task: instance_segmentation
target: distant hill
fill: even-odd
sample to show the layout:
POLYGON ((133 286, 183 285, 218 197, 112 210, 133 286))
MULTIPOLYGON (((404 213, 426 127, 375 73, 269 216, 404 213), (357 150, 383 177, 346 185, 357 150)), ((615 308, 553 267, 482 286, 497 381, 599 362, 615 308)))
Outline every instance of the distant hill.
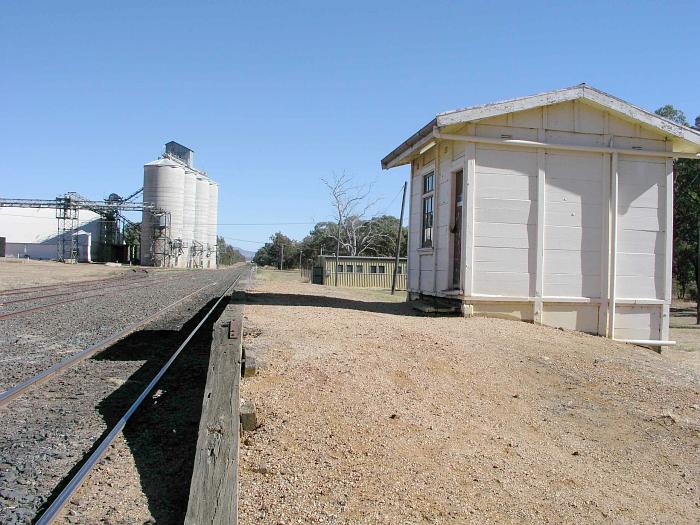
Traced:
POLYGON ((234 246, 232 247, 236 250, 248 260, 252 260, 253 256, 256 255, 254 251, 247 250, 234 246))

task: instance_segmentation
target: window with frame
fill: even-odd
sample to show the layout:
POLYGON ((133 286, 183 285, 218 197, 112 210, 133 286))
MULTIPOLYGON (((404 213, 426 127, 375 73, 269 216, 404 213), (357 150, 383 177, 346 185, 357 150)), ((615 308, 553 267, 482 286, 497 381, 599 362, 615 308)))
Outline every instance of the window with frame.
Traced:
POLYGON ((379 266, 378 267, 378 273, 382 274, 385 273, 385 266, 381 265, 379 266))
POLYGON ((338 273, 342 273, 343 271, 343 266, 342 264, 338 264, 337 267, 337 271, 338 273))
POLYGON ((421 248, 433 248, 433 242, 434 194, 434 172, 431 172, 423 176, 422 212, 422 225, 421 248))
POLYGON ((398 265, 397 270, 397 274, 402 274, 403 268, 402 270, 402 265, 398 265))
POLYGON ((375 274, 377 273, 377 266, 375 265, 371 265, 370 268, 370 273, 375 274))
POLYGON ((352 264, 348 264, 347 266, 346 264, 346 273, 353 273, 353 266, 352 264))
POLYGON ((361 264, 357 264, 359 265, 356 265, 356 273, 363 273, 363 266, 361 264))

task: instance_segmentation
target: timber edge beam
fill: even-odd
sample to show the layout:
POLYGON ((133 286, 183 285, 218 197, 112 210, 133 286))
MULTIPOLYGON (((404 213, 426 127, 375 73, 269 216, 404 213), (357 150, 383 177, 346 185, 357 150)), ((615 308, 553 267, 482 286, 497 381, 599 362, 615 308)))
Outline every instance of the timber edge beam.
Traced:
POLYGON ((240 386, 242 359, 242 334, 243 304, 230 304, 214 324, 206 384, 203 397, 201 416, 187 511, 184 523, 188 525, 214 524, 219 525, 236 525, 238 515, 238 466, 240 430, 240 386))

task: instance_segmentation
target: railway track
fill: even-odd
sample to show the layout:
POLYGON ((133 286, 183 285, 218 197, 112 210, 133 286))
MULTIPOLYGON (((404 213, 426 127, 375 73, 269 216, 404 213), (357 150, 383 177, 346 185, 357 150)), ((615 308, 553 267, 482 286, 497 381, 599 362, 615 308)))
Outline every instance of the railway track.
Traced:
POLYGON ((102 297, 111 293, 125 291, 131 289, 141 288, 154 286, 171 281, 175 277, 169 276, 165 276, 154 280, 147 280, 147 282, 141 282, 141 278, 137 283, 131 282, 104 286, 100 287, 77 290, 55 294, 51 294, 18 299, 13 298, 9 301, 4 301, 0 300, 0 307, 4 307, 10 305, 35 301, 42 301, 56 297, 63 296, 79 295, 80 296, 60 300, 52 303, 39 305, 23 309, 6 312, 0 312, 0 319, 9 318, 44 309, 63 305, 74 302, 81 301, 96 297, 102 297), (87 291, 93 291, 100 290, 100 293, 84 295, 80 295, 87 291))
POLYGON ((141 272, 131 275, 122 275, 108 278, 78 281, 48 285, 41 285, 29 287, 16 288, 12 289, 0 290, 0 297, 11 295, 18 295, 40 291, 44 291, 63 288, 79 288, 83 286, 89 286, 101 283, 108 283, 114 281, 120 281, 143 278, 147 276, 147 272, 141 272))
POLYGON ((58 496, 49 506, 36 522, 37 525, 48 525, 54 521, 71 497, 84 481, 91 470, 104 455, 108 448, 123 429, 128 421, 180 354, 221 302, 234 288, 241 278, 240 273, 220 296, 195 327, 153 378, 146 387, 113 427, 104 439, 103 438, 92 453, 58 496))
MULTIPOLYGON (((168 311, 181 310, 196 296, 212 297, 216 287, 221 291, 222 282, 206 284, 142 319, 68 357, 26 380, 0 393, 0 412, 4 421, 21 429, 22 434, 35 438, 30 442, 36 446, 36 451, 26 452, 27 444, 18 443, 15 449, 22 452, 24 459, 18 461, 13 475, 26 474, 27 470, 44 468, 46 459, 50 459, 56 441, 66 441, 64 449, 56 453, 60 464, 56 470, 70 471, 68 460, 76 455, 69 449, 74 441, 78 449, 92 449, 89 457, 76 472, 71 472, 71 478, 60 493, 51 499, 51 503, 37 520, 37 515, 29 516, 25 508, 16 520, 7 523, 51 523, 76 489, 84 480, 86 476, 144 400, 216 309, 240 280, 243 272, 239 271, 233 282, 227 283, 224 292, 216 294, 217 299, 206 312, 197 314, 199 321, 150 381, 135 400, 130 399, 131 404, 126 412, 119 418, 106 435, 101 425, 86 424, 86 430, 93 429, 93 440, 82 437, 75 442, 68 429, 48 430, 49 423, 34 423, 26 433, 22 425, 27 423, 38 410, 46 410, 47 415, 40 418, 47 422, 58 421, 63 425, 65 420, 73 416, 75 424, 83 419, 79 414, 71 415, 71 405, 80 406, 87 402, 84 390, 90 395, 88 384, 97 384, 115 374, 112 361, 88 360, 95 373, 104 368, 97 378, 93 372, 89 378, 83 375, 85 367, 79 363, 87 363, 88 359, 117 347, 123 349, 132 346, 126 341, 141 334, 139 330, 152 323, 171 326, 173 321, 166 321, 163 317, 168 311), (104 436, 98 445, 93 444, 95 434, 104 436), (29 469, 27 465, 33 461, 32 457, 38 457, 29 469), (54 386, 40 387, 44 383, 50 384, 54 386), (42 444, 50 441, 52 446, 42 444), (82 383, 81 376, 87 380, 82 383), (20 405, 15 407, 15 401, 20 405)), ((146 382, 140 373, 144 366, 128 365, 120 384, 125 380, 132 386, 146 382)), ((27 507, 35 507, 45 501, 50 490, 50 479, 44 479, 36 485, 43 485, 43 494, 35 498, 27 507)), ((4 483, 0 483, 0 523, 8 517, 2 512, 3 498, 9 494, 2 491, 4 483)), ((8 465, 10 456, 0 453, 0 481, 4 481, 2 467, 8 465)), ((162 338, 157 331, 151 331, 154 342, 162 338)), ((4 438, 9 436, 0 434, 0 449, 5 448, 4 438)), ((21 497, 27 490, 20 486, 15 490, 21 497)), ((94 402, 104 406, 98 395, 94 402)), ((48 478, 56 479, 56 474, 52 473, 48 478)), ((41 472, 34 472, 32 476, 40 476, 41 472)), ((103 414, 104 422, 111 420, 103 414)), ((58 479, 67 479, 63 473, 58 479)), ((139 354, 140 359, 150 359, 139 354)), ((103 386, 105 392, 111 390, 103 386)), ((19 497, 19 505, 24 501, 19 497)), ((83 454, 78 450, 78 457, 83 454)), ((12 452, 6 448, 5 452, 12 452)))
POLYGON ((77 353, 55 364, 38 374, 7 390, 0 392, 0 409, 14 399, 26 393, 32 388, 82 361, 103 350, 159 317, 168 311, 204 290, 216 284, 212 283, 204 286, 137 322, 120 331, 115 333, 93 345, 89 346, 77 353))

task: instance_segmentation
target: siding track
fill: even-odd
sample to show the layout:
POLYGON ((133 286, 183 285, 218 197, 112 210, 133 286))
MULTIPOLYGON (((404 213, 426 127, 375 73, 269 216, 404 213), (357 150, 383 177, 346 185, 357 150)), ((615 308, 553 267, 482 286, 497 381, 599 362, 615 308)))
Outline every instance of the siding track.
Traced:
POLYGON ((157 318, 169 310, 216 283, 210 283, 161 309, 153 314, 102 340, 69 357, 27 380, 1 393, 0 394, 0 408, 42 382, 102 350, 103 350, 157 318))
POLYGON ((163 366, 107 435, 97 446, 89 457, 57 497, 35 523, 39 525, 45 525, 53 523, 75 492, 82 484, 91 470, 104 455, 108 448, 123 429, 129 419, 139 407, 143 401, 151 392, 162 377, 167 371, 183 350, 222 301, 235 287, 241 278, 240 273, 212 306, 196 326, 163 366))
MULTIPOLYGON (((179 424, 194 416, 201 403, 195 370, 206 366, 213 315, 226 304, 225 298, 249 270, 246 266, 232 269, 195 272, 168 272, 171 278, 158 289, 150 279, 139 280, 139 288, 114 289, 105 296, 77 303, 78 307, 40 311, 33 315, 18 316, 0 322, 0 361, 5 369, 0 380, 0 420, 0 524, 50 523, 62 514, 56 511, 56 501, 62 507, 100 458, 95 452, 107 449, 116 435, 135 437, 147 445, 148 451, 136 450, 137 459, 144 462, 169 449, 171 455, 187 457, 187 452, 166 447, 162 440, 183 439, 179 424), (180 388, 186 392, 174 410, 177 423, 161 422, 164 400, 180 388), (142 417, 155 418, 143 424, 142 417), (121 432, 130 416, 130 424, 121 432)), ((168 491, 172 492, 186 476, 169 477, 168 491)))

